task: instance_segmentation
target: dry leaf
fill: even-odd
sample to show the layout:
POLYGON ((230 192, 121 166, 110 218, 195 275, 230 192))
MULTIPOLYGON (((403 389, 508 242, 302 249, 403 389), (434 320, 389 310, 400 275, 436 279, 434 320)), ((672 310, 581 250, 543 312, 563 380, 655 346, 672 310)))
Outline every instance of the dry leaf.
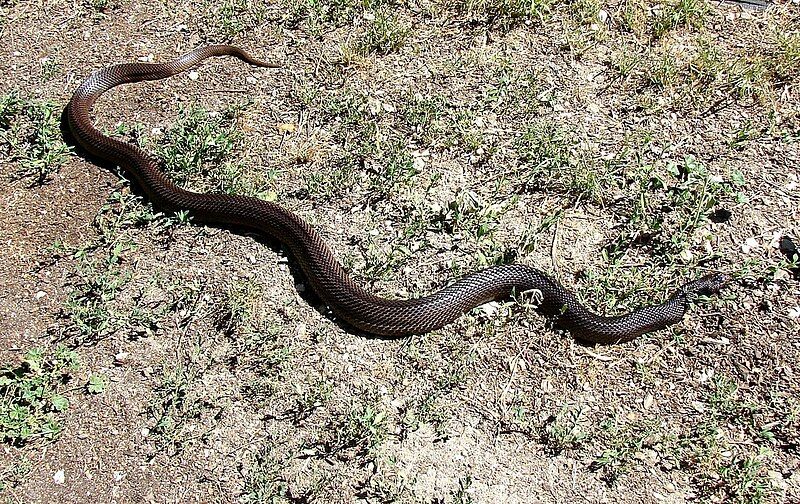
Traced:
POLYGON ((293 123, 277 123, 276 128, 279 132, 284 133, 293 133, 297 130, 297 125, 293 123))

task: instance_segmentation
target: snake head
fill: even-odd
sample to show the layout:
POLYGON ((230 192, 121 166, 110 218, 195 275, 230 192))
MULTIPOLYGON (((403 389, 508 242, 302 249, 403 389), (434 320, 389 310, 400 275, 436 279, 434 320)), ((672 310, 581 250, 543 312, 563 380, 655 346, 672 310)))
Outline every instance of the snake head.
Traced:
POLYGON ((730 282, 731 278, 728 274, 717 272, 708 274, 696 280, 689 282, 681 287, 680 292, 686 295, 710 295, 718 293, 726 284, 730 282))

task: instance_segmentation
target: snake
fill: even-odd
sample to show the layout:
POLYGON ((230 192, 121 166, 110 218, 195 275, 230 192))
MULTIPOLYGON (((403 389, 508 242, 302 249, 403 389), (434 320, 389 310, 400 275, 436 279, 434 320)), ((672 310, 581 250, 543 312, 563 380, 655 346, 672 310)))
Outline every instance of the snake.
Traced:
POLYGON ((229 45, 210 45, 195 49, 168 63, 125 63, 109 66, 93 72, 76 89, 65 110, 67 124, 75 141, 91 155, 120 167, 141 189, 154 206, 166 212, 187 212, 195 222, 216 226, 248 229, 278 240, 295 260, 313 290, 337 318, 366 335, 391 338, 422 334, 442 328, 469 311, 490 301, 508 299, 530 292, 536 310, 553 321, 555 326, 569 331, 576 339, 590 343, 611 344, 629 341, 643 334, 662 329, 681 321, 690 305, 697 297, 715 295, 730 280, 725 273, 713 272, 683 284, 661 303, 642 306, 624 314, 613 316, 598 315, 582 304, 573 293, 544 271, 524 264, 500 264, 473 272, 428 295, 399 299, 381 297, 360 286, 337 259, 319 232, 293 212, 276 203, 244 195, 199 193, 177 187, 163 172, 157 159, 139 146, 103 134, 95 127, 90 115, 93 105, 104 92, 122 84, 163 79, 185 71, 214 56, 232 56, 256 67, 276 68, 282 65, 256 59, 241 48, 229 45))

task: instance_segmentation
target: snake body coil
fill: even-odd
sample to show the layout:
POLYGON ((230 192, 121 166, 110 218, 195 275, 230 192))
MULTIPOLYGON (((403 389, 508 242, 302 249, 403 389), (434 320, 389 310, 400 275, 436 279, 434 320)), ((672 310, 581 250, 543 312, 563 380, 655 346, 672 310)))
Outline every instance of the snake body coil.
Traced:
POLYGON ((442 327, 477 305, 518 292, 537 290, 541 292, 538 311, 549 316, 579 339, 600 343, 612 343, 630 340, 644 333, 664 328, 681 320, 693 295, 716 293, 727 279, 723 274, 711 274, 682 286, 665 303, 641 308, 622 316, 604 317, 592 313, 554 279, 537 269, 522 265, 507 265, 492 267, 469 275, 433 294, 422 298, 399 300, 384 299, 366 291, 354 283, 317 232, 295 214, 273 203, 245 196, 194 193, 177 187, 165 177, 155 160, 139 147, 105 136, 94 127, 89 115, 91 108, 101 94, 120 84, 165 78, 184 71, 211 56, 232 55, 250 64, 266 67, 278 66, 255 59, 239 48, 222 44, 197 49, 169 63, 157 64, 133 63, 116 65, 96 71, 81 84, 66 107, 69 127, 78 143, 90 153, 120 166, 134 179, 156 206, 168 211, 186 210, 199 222, 247 227, 278 239, 288 247, 315 291, 339 317, 365 332, 386 336, 398 336, 423 333, 442 327))

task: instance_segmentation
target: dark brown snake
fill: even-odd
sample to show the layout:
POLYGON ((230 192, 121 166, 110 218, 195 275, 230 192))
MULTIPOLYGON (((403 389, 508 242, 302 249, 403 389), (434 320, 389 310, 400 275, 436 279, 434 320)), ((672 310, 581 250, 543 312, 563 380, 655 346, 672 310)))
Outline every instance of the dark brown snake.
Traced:
POLYGON ((501 265, 475 272, 432 294, 421 298, 398 300, 380 298, 356 285, 317 232, 295 214, 273 203, 246 196, 195 193, 179 188, 166 178, 153 158, 141 148, 104 135, 94 127, 89 114, 94 103, 104 92, 120 84, 162 79, 184 71, 211 56, 231 55, 253 65, 264 67, 280 66, 255 59, 241 49, 225 45, 214 45, 197 49, 169 63, 156 64, 136 63, 119 64, 95 72, 83 82, 73 95, 66 110, 69 127, 77 142, 91 154, 120 166, 136 181, 156 207, 169 211, 187 210, 197 222, 246 227, 280 240, 294 256, 314 290, 339 318, 368 333, 392 337, 425 333, 445 326, 467 311, 488 301, 530 291, 540 291, 538 311, 553 318, 558 325, 568 330, 578 339, 599 343, 613 343, 627 341, 648 332, 664 328, 681 320, 691 300, 696 296, 716 293, 728 280, 724 274, 714 273, 683 285, 664 303, 641 308, 622 316, 604 317, 590 312, 558 282, 540 270, 523 265, 501 265))

